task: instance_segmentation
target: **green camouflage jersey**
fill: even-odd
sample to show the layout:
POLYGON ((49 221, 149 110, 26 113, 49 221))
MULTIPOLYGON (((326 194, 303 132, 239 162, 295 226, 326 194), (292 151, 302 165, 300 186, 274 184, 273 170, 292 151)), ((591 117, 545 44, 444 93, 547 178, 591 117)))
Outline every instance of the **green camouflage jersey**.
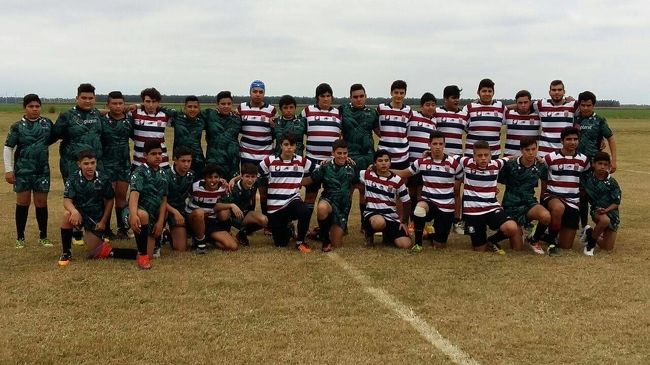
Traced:
POLYGON ((195 180, 195 175, 193 171, 188 171, 186 175, 182 176, 177 173, 174 166, 166 172, 166 176, 168 192, 167 203, 176 209, 181 213, 185 211, 186 205, 186 201, 190 194, 192 185, 195 180))
MULTIPOLYGON (((619 185, 615 179, 610 174, 603 180, 599 180, 596 176, 594 171, 590 170, 581 176, 580 183, 587 194, 590 204, 591 215, 594 217, 598 208, 606 208, 613 204, 620 205, 622 193, 619 185)), ((620 223, 619 209, 616 209, 607 213, 610 220, 609 228, 616 232, 620 223)))
POLYGON ((60 149, 60 169, 62 177, 66 179, 72 172, 76 171, 77 167, 76 163, 80 152, 88 149, 92 150, 96 153, 98 164, 98 169, 101 170, 103 158, 102 157, 103 150, 101 141, 102 133, 102 118, 99 111, 94 108, 87 111, 80 109, 75 106, 67 111, 59 115, 53 127, 53 131, 55 139, 61 139, 60 149))
POLYGON ((311 178, 318 183, 322 183, 323 189, 321 194, 321 198, 329 202, 332 208, 333 222, 345 230, 347 226, 347 221, 349 214, 351 205, 350 192, 353 185, 357 180, 355 167, 347 163, 342 166, 337 165, 332 160, 317 167, 312 173, 311 178))
POLYGON ((72 200, 75 207, 81 214, 83 227, 87 230, 94 230, 95 226, 101 219, 104 213, 105 205, 105 200, 113 199, 114 193, 110 179, 104 174, 97 171, 92 179, 88 179, 82 174, 81 170, 77 170, 75 173, 71 174, 65 182, 64 189, 64 198, 72 200))
MULTIPOLYGON (((348 145, 348 149, 350 157, 355 160, 360 157, 370 157, 370 163, 372 163, 372 157, 375 150, 375 145, 373 137, 373 130, 378 127, 378 115, 376 110, 368 107, 358 108, 351 107, 351 104, 344 104, 339 107, 342 117, 342 134, 348 145)), ((367 164, 361 168, 364 169, 370 164, 367 164)))
POLYGON ((532 166, 526 167, 520 162, 521 156, 515 160, 510 160, 506 162, 499 174, 498 181, 506 186, 502 204, 505 212, 522 226, 527 224, 527 213, 538 201, 535 195, 535 188, 537 188, 541 177, 547 175, 547 169, 546 165, 536 161, 532 166))
POLYGON ((591 160, 600 149, 603 138, 607 139, 613 136, 613 133, 608 125, 607 120, 603 117, 595 113, 588 117, 582 117, 577 112, 574 121, 574 126, 580 130, 579 144, 577 150, 580 153, 584 154, 591 160))
POLYGON ((304 137, 306 134, 306 124, 302 118, 285 119, 284 117, 280 117, 275 123, 273 135, 274 136, 275 144, 274 153, 279 156, 281 153, 281 141, 282 137, 286 132, 295 137, 296 145, 295 154, 298 155, 303 156, 304 152, 304 137))
POLYGON ((14 155, 14 174, 16 178, 16 182, 14 186, 14 191, 19 192, 31 190, 38 192, 48 192, 50 183, 49 152, 49 146, 53 141, 53 137, 52 133, 53 125, 52 121, 46 118, 41 117, 34 121, 31 121, 24 116, 20 121, 15 122, 10 128, 5 144, 5 146, 12 148, 16 148, 14 155))
POLYGON ((150 217, 150 222, 154 222, 158 216, 159 210, 163 197, 168 196, 168 190, 166 174, 163 169, 154 170, 145 163, 136 168, 131 175, 130 186, 131 191, 135 191, 139 192, 138 208, 146 211, 150 217))
POLYGON ((240 210, 245 213, 249 211, 253 210, 253 206, 252 202, 256 194, 258 187, 257 182, 249 189, 244 188, 241 180, 239 180, 233 187, 228 195, 222 200, 226 203, 233 203, 238 206, 240 210))
POLYGON ((129 181, 131 169, 129 140, 133 135, 133 119, 130 117, 125 117, 121 119, 113 119, 110 114, 102 119, 102 139, 101 137, 103 152, 103 171, 111 181, 129 181))
POLYGON ((171 122, 174 132, 174 137, 173 150, 175 150, 177 146, 185 146, 191 149, 193 161, 200 165, 205 164, 205 159, 203 150, 201 144, 202 135, 206 125, 206 121, 202 113, 199 113, 195 119, 190 118, 183 112, 167 108, 161 108, 161 111, 170 117, 171 122))
POLYGON ((219 166, 221 177, 228 180, 239 174, 240 165, 239 136, 241 128, 241 118, 234 114, 221 114, 217 111, 213 109, 205 109, 203 113, 206 123, 206 140, 207 144, 206 163, 213 163, 219 166))

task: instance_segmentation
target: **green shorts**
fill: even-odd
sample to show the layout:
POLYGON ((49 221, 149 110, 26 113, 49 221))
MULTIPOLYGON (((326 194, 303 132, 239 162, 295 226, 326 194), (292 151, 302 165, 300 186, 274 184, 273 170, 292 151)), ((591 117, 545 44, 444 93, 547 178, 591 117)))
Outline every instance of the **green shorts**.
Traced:
MULTIPOLYGON (((615 232, 618 230, 620 223, 620 214, 618 209, 606 213, 610 220, 610 222, 608 226, 608 229, 615 232)), ((592 209, 590 213, 593 221, 594 220, 595 222, 595 218, 597 215, 596 210, 592 209)))
POLYGON ((50 176, 49 172, 43 174, 22 176, 18 175, 15 176, 15 183, 13 187, 13 191, 18 193, 28 191, 48 193, 50 189, 50 176))
POLYGON ((530 219, 527 217, 527 213, 538 203, 528 203, 530 204, 511 207, 504 207, 504 211, 506 215, 513 219, 519 226, 526 227, 531 223, 530 219))
POLYGON ((344 201, 340 201, 336 202, 334 199, 321 197, 320 201, 321 200, 328 202, 332 208, 332 213, 331 211, 332 219, 332 225, 340 226, 345 232, 347 229, 348 218, 350 211, 351 203, 349 199, 347 199, 344 201))
POLYGON ((121 163, 115 162, 109 162, 105 161, 103 167, 103 173, 108 176, 109 180, 112 182, 120 181, 129 182, 131 173, 131 164, 129 160, 125 160, 125 161, 121 163))
POLYGON ((365 170, 373 163, 373 156, 371 153, 370 155, 360 156, 349 156, 355 163, 355 177, 352 184, 360 184, 360 171, 365 170))

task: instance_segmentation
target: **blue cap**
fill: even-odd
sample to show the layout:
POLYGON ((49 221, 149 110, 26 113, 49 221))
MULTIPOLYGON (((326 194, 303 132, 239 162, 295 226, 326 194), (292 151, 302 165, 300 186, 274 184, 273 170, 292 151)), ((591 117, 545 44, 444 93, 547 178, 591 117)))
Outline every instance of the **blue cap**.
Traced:
POLYGON ((265 85, 263 81, 259 80, 255 80, 251 83, 250 87, 250 91, 251 90, 255 88, 258 88, 264 90, 265 90, 265 85))

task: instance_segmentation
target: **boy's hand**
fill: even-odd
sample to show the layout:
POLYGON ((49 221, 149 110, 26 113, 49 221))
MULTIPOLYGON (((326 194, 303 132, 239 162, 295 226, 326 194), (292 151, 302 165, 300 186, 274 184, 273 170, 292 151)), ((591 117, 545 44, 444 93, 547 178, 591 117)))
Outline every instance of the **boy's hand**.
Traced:
POLYGON ((184 225, 185 223, 185 221, 183 216, 180 212, 176 211, 177 212, 173 213, 174 219, 178 225, 184 225))
POLYGON ((599 215, 606 214, 607 212, 608 211, 604 208, 597 208, 596 213, 599 215))
POLYGON ((163 224, 160 222, 156 222, 153 227, 153 231, 152 233, 153 237, 157 238, 160 237, 161 234, 163 229, 163 224))
POLYGON ((356 163, 352 158, 348 157, 347 159, 347 163, 352 164, 350 165, 356 166, 356 163))
MULTIPOLYGON (((224 186, 225 190, 229 193, 231 191, 232 187, 230 184, 230 182, 222 178, 219 179, 219 184, 223 186, 224 186)), ((234 187, 234 184, 233 185, 234 187)))
POLYGON ((227 191, 230 191, 234 186, 241 178, 239 174, 238 176, 233 177, 228 183, 228 186, 229 190, 227 191))
POLYGON ((101 232, 105 230, 105 222, 104 224, 101 220, 100 222, 96 223, 95 228, 96 231, 100 231, 101 232))
POLYGON ((71 212, 71 213, 69 221, 73 226, 80 226, 82 223, 82 218, 80 214, 77 210, 75 210, 71 212))
POLYGON ((610 165, 610 169, 609 171, 610 173, 614 173, 617 169, 617 166, 615 161, 612 161, 610 165))
POLYGON ((231 204, 231 208, 230 208, 232 212, 237 218, 238 219, 243 219, 243 213, 239 207, 235 204, 231 204))
POLYGON ((132 229, 135 234, 139 234, 141 231, 141 223, 137 213, 135 214, 130 214, 128 220, 130 228, 132 229))
POLYGON ((404 231, 407 235, 409 235, 408 228, 407 224, 403 223, 400 223, 399 228, 400 229, 404 231))
POLYGON ((12 172, 6 172, 5 174, 5 178, 6 182, 13 185, 14 183, 15 185, 15 174, 12 170, 12 172))

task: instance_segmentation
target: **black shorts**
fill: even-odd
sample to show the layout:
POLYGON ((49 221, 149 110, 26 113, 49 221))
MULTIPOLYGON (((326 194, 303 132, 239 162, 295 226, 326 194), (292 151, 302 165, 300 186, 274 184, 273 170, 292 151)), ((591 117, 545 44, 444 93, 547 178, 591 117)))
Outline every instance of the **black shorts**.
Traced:
POLYGON ((576 230, 579 228, 579 224, 580 216, 579 210, 568 205, 566 203, 564 200, 556 196, 548 194, 541 198, 541 203, 544 207, 550 211, 548 204, 551 200, 556 199, 561 201, 565 208, 562 218, 561 227, 576 230))
POLYGON ((212 233, 216 232, 225 231, 229 232, 231 227, 230 220, 225 221, 221 221, 215 218, 205 217, 205 232, 206 236, 210 236, 212 233))
POLYGON ((423 185, 423 181, 421 172, 418 172, 418 173, 408 178, 406 185, 409 188, 421 186, 423 185))
POLYGON ((472 215, 464 214, 463 217, 466 226, 465 231, 470 235, 472 246, 477 247, 481 246, 487 243, 487 226, 492 230, 498 230, 502 224, 509 220, 513 220, 511 217, 507 216, 501 208, 497 210, 479 215, 472 215))
MULTIPOLYGON (((400 223, 396 221, 391 220, 384 218, 385 222, 386 222, 386 226, 382 232, 385 241, 393 243, 397 239, 403 237, 408 237, 408 234, 402 229, 400 229, 400 223)), ((371 217, 375 215, 380 215, 376 213, 372 215, 372 213, 365 217, 364 218, 364 227, 371 227, 370 221, 371 217)))
POLYGON ((449 234, 453 225, 454 217, 454 212, 444 212, 439 209, 435 204, 429 201, 424 201, 428 206, 428 212, 425 218, 426 222, 433 220, 434 233, 432 237, 433 241, 440 243, 446 243, 448 239, 449 234))
POLYGON ((396 163, 391 162, 391 164, 390 168, 394 170, 402 170, 407 169, 410 165, 410 163, 407 158, 407 160, 399 162, 394 162, 396 163))

